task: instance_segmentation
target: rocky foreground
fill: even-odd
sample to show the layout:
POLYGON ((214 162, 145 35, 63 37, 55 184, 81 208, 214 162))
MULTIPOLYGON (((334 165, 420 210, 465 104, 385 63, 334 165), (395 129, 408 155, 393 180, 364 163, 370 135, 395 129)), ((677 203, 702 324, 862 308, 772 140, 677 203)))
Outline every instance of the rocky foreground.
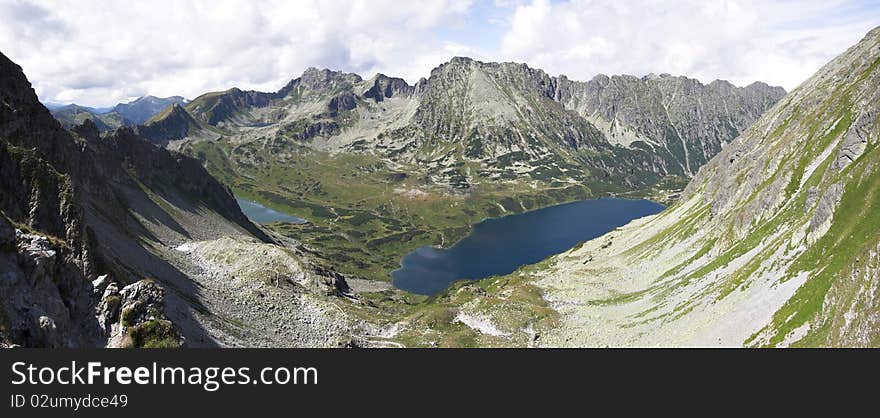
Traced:
POLYGON ((344 280, 331 269, 315 265, 303 256, 296 243, 273 238, 243 216, 231 192, 208 174, 198 161, 157 147, 127 127, 103 135, 91 120, 68 130, 63 129, 39 101, 20 68, 0 54, 0 314, 0 346, 51 347, 306 346, 335 346, 358 345, 362 321, 347 318, 334 303, 355 303, 344 280))

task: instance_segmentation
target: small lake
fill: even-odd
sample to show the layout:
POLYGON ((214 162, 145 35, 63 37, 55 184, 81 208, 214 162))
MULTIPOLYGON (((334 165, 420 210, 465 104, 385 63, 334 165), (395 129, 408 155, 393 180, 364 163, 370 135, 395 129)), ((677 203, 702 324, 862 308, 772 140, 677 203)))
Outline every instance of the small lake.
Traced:
POLYGON ((297 223, 298 224, 307 223, 307 220, 293 216, 271 209, 252 201, 235 197, 243 213, 252 221, 261 224, 265 224, 277 222, 297 223))
POLYGON ((660 212, 665 206, 646 200, 633 200, 614 198, 603 198, 559 205, 494 219, 487 219, 475 225, 469 235, 447 250, 428 246, 420 247, 403 258, 401 268, 391 273, 394 285, 398 288, 412 293, 430 295, 444 290, 454 281, 462 279, 477 279, 511 273, 521 266, 538 262, 550 256, 561 253, 580 243, 600 236, 635 219, 660 212))

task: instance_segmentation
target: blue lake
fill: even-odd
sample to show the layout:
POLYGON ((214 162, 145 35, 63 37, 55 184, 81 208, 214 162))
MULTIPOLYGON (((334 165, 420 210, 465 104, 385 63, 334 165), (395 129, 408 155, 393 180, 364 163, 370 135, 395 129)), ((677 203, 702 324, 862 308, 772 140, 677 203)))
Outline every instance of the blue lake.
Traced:
POLYGON ((298 223, 307 223, 307 220, 293 216, 271 209, 252 201, 235 197, 243 213, 252 221, 260 224, 264 224, 277 222, 298 223))
POLYGON ((485 220, 475 225, 469 235, 447 250, 430 246, 420 247, 403 258, 401 268, 391 273, 394 285, 398 288, 412 293, 430 295, 444 290, 454 281, 462 279, 480 279, 496 275, 509 274, 521 266, 538 262, 550 256, 564 252, 581 242, 595 238, 624 225, 634 219, 657 213, 664 209, 663 205, 647 200, 633 200, 614 198, 605 198, 569 203, 494 219, 485 220))

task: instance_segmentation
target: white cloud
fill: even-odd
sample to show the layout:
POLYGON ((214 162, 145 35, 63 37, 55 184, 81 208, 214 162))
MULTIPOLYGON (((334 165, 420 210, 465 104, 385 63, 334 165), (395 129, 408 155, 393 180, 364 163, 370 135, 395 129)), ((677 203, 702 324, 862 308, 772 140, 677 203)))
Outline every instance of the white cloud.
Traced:
POLYGON ((563 73, 575 79, 587 79, 598 73, 612 74, 623 73, 638 75, 663 72, 693 76, 707 82, 720 77, 741 85, 760 80, 792 90, 826 62, 860 39, 866 32, 879 23, 880 5, 866 2, 816 0, 780 1, 752 0, 710 1, 700 0, 654 1, 576 0, 564 3, 536 0, 529 4, 517 6, 509 21, 509 28, 502 40, 499 55, 505 59, 525 62, 553 73, 563 73))
POLYGON ((48 1, 0 0, 0 50, 23 67, 42 100, 107 105, 145 94, 165 96, 180 94, 191 98, 206 91, 233 87, 276 90, 310 66, 356 71, 368 77, 377 71, 403 76, 412 81, 428 73, 433 66, 453 56, 448 43, 434 37, 433 30, 461 19, 470 9, 470 0, 395 1, 385 0, 330 1, 322 0, 256 2, 223 0, 125 2, 52 0, 48 1), (436 62, 430 63, 423 57, 430 57, 436 62))
POLYGON ((771 2, 756 0, 719 1, 579 0, 564 2, 509 0, 277 0, 255 1, 215 0, 128 2, 89 0, 0 0, 0 50, 22 66, 43 100, 103 106, 146 94, 196 96, 204 92, 232 87, 275 90, 310 66, 352 71, 367 77, 378 71, 414 82, 454 55, 466 55, 485 60, 525 62, 554 74, 564 73, 574 79, 588 79, 597 74, 666 72, 692 76, 707 81, 720 77, 743 85, 758 79, 790 89, 858 39, 880 19, 880 7, 873 1, 815 0, 771 2))

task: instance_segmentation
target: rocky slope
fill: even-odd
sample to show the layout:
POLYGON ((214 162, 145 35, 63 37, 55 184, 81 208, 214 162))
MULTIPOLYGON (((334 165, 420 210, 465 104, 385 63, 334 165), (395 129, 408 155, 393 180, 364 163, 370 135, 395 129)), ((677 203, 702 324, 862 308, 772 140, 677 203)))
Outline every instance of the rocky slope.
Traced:
POLYGON ((108 131, 124 126, 134 126, 143 124, 170 106, 175 105, 182 105, 187 102, 184 98, 177 96, 165 98, 159 98, 152 96, 145 96, 128 103, 120 103, 109 109, 102 110, 85 107, 74 104, 56 107, 50 110, 51 114, 67 129, 81 124, 86 120, 92 120, 101 132, 108 131))
POLYGON ((187 137, 198 133, 203 130, 203 125, 196 120, 177 103, 166 108, 142 125, 135 128, 138 134, 142 137, 156 144, 162 145, 166 145, 168 141, 187 137))
MULTIPOLYGON (((828 346, 859 347, 880 345, 880 282, 878 260, 880 249, 880 193, 880 117, 880 28, 875 29, 782 100, 699 171, 678 203, 660 214, 644 218, 513 276, 540 288, 545 300, 560 314, 559 324, 543 335, 538 344, 553 346, 828 346)), ((525 331, 501 327, 502 332, 522 335, 525 331)))
POLYGON ((340 303, 358 303, 348 296, 344 279, 298 255, 295 242, 283 247, 245 217, 228 189, 211 177, 197 160, 155 146, 127 127, 102 135, 90 120, 68 131, 62 128, 39 101, 20 68, 0 54, 0 264, 3 277, 0 302, 0 344, 55 347, 98 346, 152 347, 159 346, 212 346, 233 344, 335 346, 355 342, 359 321, 330 314, 318 322, 310 312, 322 312, 340 303), (181 246, 213 248, 210 243, 233 239, 236 254, 265 254, 271 252, 287 267, 265 278, 266 266, 241 265, 219 251, 181 251, 181 246), (297 302, 294 306, 276 315, 256 315, 267 292, 279 303, 297 302), (235 309, 226 301, 233 297, 241 302, 235 309))

